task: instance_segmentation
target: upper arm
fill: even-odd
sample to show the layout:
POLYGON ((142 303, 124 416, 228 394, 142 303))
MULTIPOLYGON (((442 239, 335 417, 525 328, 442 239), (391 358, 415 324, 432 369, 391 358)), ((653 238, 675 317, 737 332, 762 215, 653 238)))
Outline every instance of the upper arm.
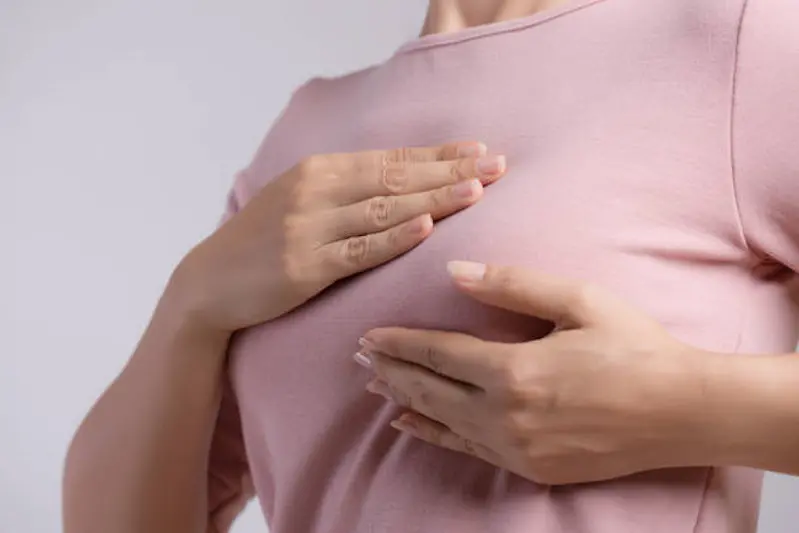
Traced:
POLYGON ((749 0, 742 22, 739 41, 733 107, 732 139, 736 188, 742 226, 750 247, 764 258, 777 261, 794 271, 799 271, 799 4, 794 0, 749 0))

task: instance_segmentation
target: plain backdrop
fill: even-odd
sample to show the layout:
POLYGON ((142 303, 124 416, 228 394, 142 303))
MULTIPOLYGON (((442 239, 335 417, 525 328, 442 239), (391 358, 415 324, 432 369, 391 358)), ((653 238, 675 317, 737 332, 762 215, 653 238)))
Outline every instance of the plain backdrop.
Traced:
MULTIPOLYGON (((0 353, 0 530, 18 533, 55 533, 60 531, 60 476, 67 443, 83 415, 124 363, 139 337, 170 270, 191 245, 213 230, 234 172, 245 165, 293 88, 313 75, 338 74, 382 60, 404 41, 415 37, 423 16, 425 0, 0 0, 0 237, 3 243, 0 264, 0 331, 5 347, 0 353)), ((799 481, 771 475, 767 484, 761 530, 765 533, 795 533, 799 521, 799 481)), ((235 533, 265 533, 258 505, 252 505, 235 527, 235 533)))

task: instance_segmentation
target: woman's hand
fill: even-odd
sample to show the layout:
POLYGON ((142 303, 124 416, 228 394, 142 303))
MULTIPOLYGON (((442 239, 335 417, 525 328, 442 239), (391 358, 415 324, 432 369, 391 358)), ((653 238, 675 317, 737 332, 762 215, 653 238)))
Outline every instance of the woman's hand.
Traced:
POLYGON ((470 206, 480 199, 483 187, 499 178, 505 171, 504 158, 486 156, 486 148, 480 143, 461 143, 432 148, 418 148, 348 154, 313 156, 268 184, 237 215, 188 255, 177 270, 174 282, 184 306, 208 328, 229 332, 271 320, 299 306, 338 280, 382 264, 410 250, 430 235, 434 221, 470 206))
POLYGON ((393 423, 396 428, 435 445, 470 454, 544 485, 604 480, 651 469, 674 466, 696 466, 711 457, 691 441, 702 433, 694 413, 701 410, 702 384, 697 367, 706 357, 674 339, 659 325, 598 288, 541 275, 521 269, 454 263, 449 266, 457 284, 465 293, 486 304, 553 321, 557 329, 544 339, 520 344, 491 343, 460 333, 387 328, 370 331, 361 341, 363 349, 355 358, 377 374, 367 389, 391 399, 410 410, 393 423))

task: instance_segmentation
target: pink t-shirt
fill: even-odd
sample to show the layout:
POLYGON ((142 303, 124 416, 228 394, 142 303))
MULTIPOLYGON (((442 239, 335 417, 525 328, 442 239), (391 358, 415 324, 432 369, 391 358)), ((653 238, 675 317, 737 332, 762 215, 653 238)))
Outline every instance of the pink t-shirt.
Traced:
POLYGON ((526 18, 412 41, 381 65, 337 79, 315 79, 299 89, 232 191, 230 213, 248 201, 264 184, 310 154, 438 144, 456 140, 484 140, 493 152, 507 154, 510 171, 477 205, 440 223, 430 239, 404 257, 339 285, 289 315, 238 335, 230 351, 231 394, 226 397, 212 453, 210 486, 213 527, 223 531, 253 484, 273 533, 561 533, 750 533, 755 530, 762 473, 742 468, 692 468, 646 473, 619 480, 578 486, 542 487, 483 462, 404 437, 388 426, 398 410, 389 403, 364 391, 371 374, 351 361, 359 336, 374 326, 403 326, 461 330, 494 340, 529 340, 541 324, 477 304, 455 291, 444 267, 451 258, 512 264, 596 282, 616 292, 664 324, 677 338, 721 352, 790 352, 797 343, 797 315, 786 284, 799 267, 799 3, 795 0, 696 0, 574 0, 559 8, 526 18))

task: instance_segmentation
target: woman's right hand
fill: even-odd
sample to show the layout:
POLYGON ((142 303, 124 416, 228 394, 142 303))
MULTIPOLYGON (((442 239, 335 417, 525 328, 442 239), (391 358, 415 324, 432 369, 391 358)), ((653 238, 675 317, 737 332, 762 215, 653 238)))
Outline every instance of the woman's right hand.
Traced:
POLYGON ((459 143, 438 147, 312 156, 269 183, 236 215, 186 256, 176 271, 171 284, 184 310, 204 327, 226 334, 276 318, 299 306, 339 280, 387 262, 412 249, 431 234, 434 221, 473 205, 482 195, 482 187, 501 177, 505 170, 504 157, 486 155, 486 148, 478 143, 459 143))

